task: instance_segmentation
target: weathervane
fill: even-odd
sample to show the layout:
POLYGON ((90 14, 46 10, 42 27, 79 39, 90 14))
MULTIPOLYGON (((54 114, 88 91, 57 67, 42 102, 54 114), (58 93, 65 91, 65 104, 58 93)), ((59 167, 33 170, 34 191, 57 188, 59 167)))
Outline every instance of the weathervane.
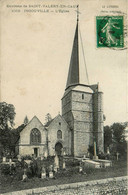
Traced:
POLYGON ((77 13, 77 21, 79 21, 79 14, 81 14, 79 11, 79 5, 77 5, 77 10, 75 10, 77 13))

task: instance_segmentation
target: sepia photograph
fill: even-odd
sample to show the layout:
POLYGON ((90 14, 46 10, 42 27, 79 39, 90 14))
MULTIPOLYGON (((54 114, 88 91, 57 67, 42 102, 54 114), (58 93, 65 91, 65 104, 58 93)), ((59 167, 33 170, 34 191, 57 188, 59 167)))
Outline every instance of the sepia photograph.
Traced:
POLYGON ((127 8, 128 4, 127 0, 34 0, 0 0, 0 195, 100 195, 127 195, 128 186, 127 165, 128 119, 128 78, 127 55, 127 8))

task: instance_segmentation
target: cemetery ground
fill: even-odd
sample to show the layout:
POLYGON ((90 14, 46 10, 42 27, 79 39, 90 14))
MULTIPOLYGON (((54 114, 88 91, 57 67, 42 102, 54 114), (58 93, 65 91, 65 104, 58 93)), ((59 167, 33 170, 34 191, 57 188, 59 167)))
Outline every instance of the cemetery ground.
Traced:
MULTIPOLYGON (((79 173, 79 165, 78 161, 70 161, 66 162, 66 169, 64 170, 60 170, 56 173, 54 178, 50 179, 51 178, 41 179, 39 171, 39 168, 38 170, 34 176, 33 177, 29 171, 27 172, 28 178, 26 181, 22 181, 22 178, 24 170, 20 166, 16 166, 18 167, 15 171, 14 169, 10 175, 9 171, 9 169, 7 173, 7 169, 3 171, 2 164, 0 164, 0 193, 2 193, 16 191, 41 187, 57 185, 61 184, 65 184, 81 182, 109 178, 125 176, 127 176, 127 160, 121 159, 117 160, 113 160, 112 163, 112 167, 109 167, 97 169, 86 168, 84 172, 85 173, 79 173)), ((44 162, 47 163, 47 161, 44 162)))

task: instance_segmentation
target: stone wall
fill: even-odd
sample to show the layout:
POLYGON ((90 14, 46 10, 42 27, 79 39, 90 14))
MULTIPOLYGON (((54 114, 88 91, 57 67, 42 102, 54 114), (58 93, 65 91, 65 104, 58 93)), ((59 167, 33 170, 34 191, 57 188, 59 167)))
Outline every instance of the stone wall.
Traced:
POLYGON ((34 148, 37 148, 38 150, 38 156, 44 155, 45 151, 47 151, 47 147, 46 144, 40 145, 33 145, 27 144, 29 145, 20 145, 19 148, 19 154, 22 156, 30 155, 31 157, 34 153, 34 148))
POLYGON ((73 155, 76 156, 82 156, 86 154, 88 150, 89 145, 92 145, 93 135, 92 136, 93 126, 93 100, 92 95, 91 93, 87 93, 84 91, 79 91, 71 89, 72 90, 68 91, 62 99, 62 115, 65 119, 69 125, 72 130, 72 147, 73 155))
POLYGON ((93 137, 93 133, 88 132, 84 131, 80 130, 82 131, 74 131, 74 144, 75 142, 74 147, 74 152, 75 156, 82 156, 86 154, 87 154, 89 146, 90 145, 92 145, 93 141, 92 143, 93 137))
POLYGON ((74 121, 74 155, 77 156, 82 156, 86 154, 88 150, 88 148, 92 141, 92 134, 93 128, 92 130, 93 116, 92 98, 92 94, 84 92, 77 91, 73 91, 72 94, 72 110, 74 121))
POLYGON ((43 154, 46 149, 46 131, 43 125, 36 116, 35 116, 22 131, 20 134, 19 147, 19 154, 23 156, 26 155, 30 155, 34 154, 34 148, 38 148, 38 155, 43 155, 43 154), (36 128, 40 131, 41 135, 41 143, 39 144, 34 145, 30 143, 30 136, 32 129, 33 129, 36 128))
POLYGON ((95 136, 97 146, 100 152, 104 152, 104 141, 103 120, 103 97, 102 99, 103 94, 102 92, 98 92, 90 93, 83 90, 83 91, 76 90, 72 88, 66 93, 65 91, 65 95, 62 99, 62 115, 73 130, 72 141, 73 147, 72 145, 74 156, 81 156, 87 153, 89 145, 93 145, 93 141, 95 136))
POLYGON ((103 94, 102 92, 95 92, 93 95, 93 125, 94 135, 96 140, 97 146, 99 150, 99 151, 104 152, 104 137, 103 122, 103 96, 102 98, 103 94))
POLYGON ((51 123, 48 127, 47 132, 48 130, 48 141, 49 155, 51 155, 51 156, 55 154, 55 147, 56 143, 60 142, 65 150, 66 154, 70 155, 71 153, 71 132, 66 121, 63 119, 61 115, 58 115, 51 123), (57 138, 57 131, 60 130, 62 131, 62 138, 60 139, 57 138))

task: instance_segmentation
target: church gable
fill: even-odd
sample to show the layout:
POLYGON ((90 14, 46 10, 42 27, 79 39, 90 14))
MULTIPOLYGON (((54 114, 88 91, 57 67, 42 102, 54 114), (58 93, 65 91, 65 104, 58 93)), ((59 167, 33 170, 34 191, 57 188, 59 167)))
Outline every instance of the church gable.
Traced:
POLYGON ((32 156, 33 155, 36 157, 42 156, 47 151, 46 136, 46 130, 42 123, 40 121, 35 115, 32 119, 22 131, 20 134, 19 151, 19 153, 21 156, 30 155, 32 156))
POLYGON ((58 143, 62 145, 62 147, 66 152, 66 149, 68 154, 69 152, 69 146, 70 148, 69 143, 70 141, 69 140, 71 136, 70 133, 71 133, 69 127, 67 123, 61 115, 57 115, 51 122, 49 126, 47 127, 48 137, 49 147, 49 151, 50 155, 53 155, 56 149, 56 146, 58 143))
POLYGON ((46 134, 45 129, 43 125, 40 121, 35 115, 32 119, 22 131, 20 134, 20 144, 32 144, 36 143, 34 144, 41 143, 39 144, 44 143, 46 142, 46 134))
POLYGON ((67 126, 68 126, 68 124, 63 117, 59 114, 53 119, 52 119, 48 126, 49 129, 51 125, 52 126, 57 123, 60 125, 61 125, 61 123, 67 126))

